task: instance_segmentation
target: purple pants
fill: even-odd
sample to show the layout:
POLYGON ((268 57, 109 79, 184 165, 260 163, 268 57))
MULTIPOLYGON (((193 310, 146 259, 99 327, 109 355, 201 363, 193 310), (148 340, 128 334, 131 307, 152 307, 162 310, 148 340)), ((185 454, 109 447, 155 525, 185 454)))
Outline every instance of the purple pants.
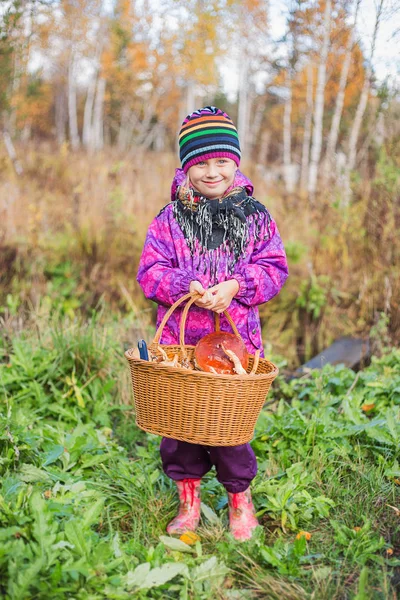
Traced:
POLYGON ((249 486, 257 471, 257 464, 255 455, 249 443, 243 445, 224 447, 215 447, 198 445, 167 438, 162 438, 160 450, 163 468, 167 476, 177 481, 189 478, 197 479, 202 478, 214 465, 217 472, 217 479, 225 487, 228 492, 237 493, 245 491, 249 486))

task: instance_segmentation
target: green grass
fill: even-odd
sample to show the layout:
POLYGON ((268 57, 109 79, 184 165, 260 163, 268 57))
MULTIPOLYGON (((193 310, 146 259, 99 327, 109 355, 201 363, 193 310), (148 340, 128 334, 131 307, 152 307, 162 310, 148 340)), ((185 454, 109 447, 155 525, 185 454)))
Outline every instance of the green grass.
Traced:
POLYGON ((128 319, 114 319, 104 311, 87 322, 41 317, 17 334, 10 323, 3 339, 0 372, 0 596, 6 599, 73 599, 175 598, 180 600, 270 598, 282 600, 394 599, 400 590, 400 463, 400 351, 392 350, 358 375, 345 368, 328 366, 290 384, 278 379, 273 390, 274 403, 259 419, 253 444, 260 468, 251 488, 261 524, 250 542, 239 544, 228 533, 226 494, 211 472, 204 480, 201 494, 206 507, 199 532, 201 540, 193 547, 178 546, 165 533, 166 525, 176 510, 177 500, 173 484, 162 472, 158 449, 159 439, 136 429, 131 411, 129 372, 122 353, 127 331, 136 324, 128 319), (310 539, 298 534, 302 531, 311 534, 310 539))

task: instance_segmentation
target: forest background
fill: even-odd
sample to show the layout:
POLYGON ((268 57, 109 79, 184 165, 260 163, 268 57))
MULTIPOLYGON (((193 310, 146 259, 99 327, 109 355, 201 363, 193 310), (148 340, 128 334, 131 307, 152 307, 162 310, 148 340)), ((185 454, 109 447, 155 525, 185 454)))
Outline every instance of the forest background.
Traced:
POLYGON ((381 29, 393 22, 388 47, 393 46, 392 74, 396 72, 399 8, 396 0, 379 0, 368 14, 370 36, 360 37, 359 24, 365 22, 362 0, 296 1, 277 5, 286 16, 286 31, 279 40, 272 33, 268 3, 258 0, 174 1, 19 0, 3 2, 1 10, 0 101, 3 142, 0 152, 1 234, 0 272, 2 314, 11 318, 22 308, 50 304, 69 314, 89 311, 102 299, 118 312, 140 308, 140 327, 147 330, 154 320, 154 306, 149 308, 134 279, 147 225, 168 200, 170 180, 178 164, 176 135, 183 117, 200 105, 214 104, 228 111, 238 126, 243 154, 242 169, 254 180, 257 197, 267 205, 279 225, 288 253, 291 276, 280 297, 261 309, 265 340, 268 351, 283 355, 291 366, 301 363, 341 335, 369 336, 378 329, 393 341, 400 339, 399 274, 399 181, 400 139, 398 82, 395 77, 377 78, 373 67, 381 29), (238 94, 225 94, 229 77, 228 64, 237 65, 238 94))

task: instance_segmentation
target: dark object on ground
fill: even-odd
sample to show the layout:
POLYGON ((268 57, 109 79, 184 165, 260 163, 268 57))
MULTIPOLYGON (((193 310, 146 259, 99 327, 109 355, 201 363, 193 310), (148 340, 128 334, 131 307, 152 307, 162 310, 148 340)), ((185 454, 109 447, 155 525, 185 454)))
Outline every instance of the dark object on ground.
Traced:
POLYGON ((338 339, 330 346, 325 350, 321 352, 299 368, 293 373, 288 374, 287 379, 291 379, 300 377, 306 373, 311 369, 320 369, 327 364, 342 364, 356 371, 365 366, 369 362, 370 356, 370 347, 369 340, 366 340, 347 336, 338 339))

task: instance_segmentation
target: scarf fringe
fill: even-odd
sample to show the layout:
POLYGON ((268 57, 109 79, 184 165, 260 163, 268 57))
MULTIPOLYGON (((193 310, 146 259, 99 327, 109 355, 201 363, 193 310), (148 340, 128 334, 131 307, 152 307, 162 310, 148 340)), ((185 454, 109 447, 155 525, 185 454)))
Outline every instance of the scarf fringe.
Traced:
POLYGON ((212 200, 193 194, 192 190, 178 188, 177 199, 174 203, 173 208, 174 216, 181 228, 193 258, 198 257, 196 270, 210 273, 210 282, 214 285, 218 283, 217 278, 222 257, 226 257, 225 276, 231 276, 237 263, 245 254, 251 238, 255 242, 260 240, 265 214, 267 219, 267 232, 264 239, 270 238, 270 225, 271 217, 267 209, 252 197, 248 197, 244 188, 236 188, 220 201, 212 200), (215 247, 209 247, 218 242, 215 238, 217 230, 220 235, 222 229, 222 241, 215 247))

